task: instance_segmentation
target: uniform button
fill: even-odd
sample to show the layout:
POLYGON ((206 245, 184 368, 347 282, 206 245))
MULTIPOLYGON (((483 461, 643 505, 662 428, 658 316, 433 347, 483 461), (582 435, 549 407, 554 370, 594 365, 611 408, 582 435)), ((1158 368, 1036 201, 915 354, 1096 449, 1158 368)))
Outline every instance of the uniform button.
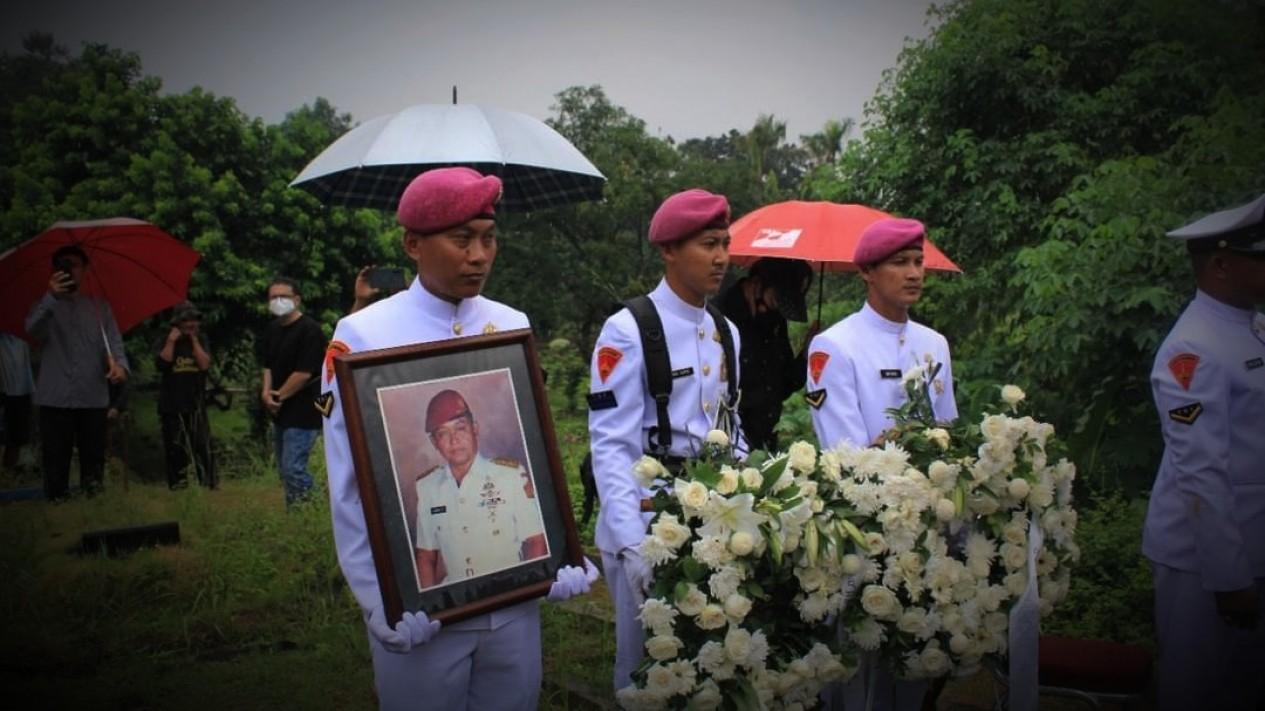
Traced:
POLYGON ((706 376, 710 375, 710 366, 705 364, 702 368, 702 373, 705 377, 706 376))
POLYGON ((710 413, 710 403, 704 403, 703 405, 703 409, 705 413, 710 413))
POLYGON ((458 322, 453 324, 452 330, 455 335, 461 335, 462 331, 462 324, 458 322))
POLYGON ((705 337, 705 330, 703 329, 699 329, 698 334, 700 340, 703 340, 705 337))

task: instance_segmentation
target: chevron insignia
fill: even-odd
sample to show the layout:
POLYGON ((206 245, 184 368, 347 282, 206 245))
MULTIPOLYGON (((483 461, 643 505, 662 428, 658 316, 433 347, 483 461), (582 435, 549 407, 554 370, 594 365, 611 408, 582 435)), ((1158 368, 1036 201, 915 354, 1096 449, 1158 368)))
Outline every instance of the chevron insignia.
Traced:
POLYGON ((329 418, 332 412, 335 402, 333 391, 327 391, 314 398, 313 403, 315 407, 325 418, 329 418))
POLYGON ((1176 422, 1188 425, 1193 424, 1203 412, 1202 403, 1196 402, 1169 411, 1170 418, 1176 422))
POLYGON ((824 388, 819 390, 806 392, 805 399, 808 404, 815 409, 820 409, 826 400, 827 392, 824 388))

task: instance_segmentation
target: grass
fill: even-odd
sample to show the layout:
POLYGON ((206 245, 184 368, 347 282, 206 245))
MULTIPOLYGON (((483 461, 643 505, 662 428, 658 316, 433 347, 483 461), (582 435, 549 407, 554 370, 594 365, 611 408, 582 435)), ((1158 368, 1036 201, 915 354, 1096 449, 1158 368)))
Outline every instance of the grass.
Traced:
MULTIPOLYGON (((161 471, 161 451, 151 400, 136 392, 130 432, 113 438, 114 452, 128 459, 112 458, 103 496, 54 504, 31 499, 0 504, 0 684, 9 708, 188 709, 376 709, 368 647, 358 608, 337 567, 326 498, 287 513, 280 483, 262 448, 246 439, 244 407, 213 414, 222 480, 221 490, 167 490, 161 471), (170 521, 178 522, 181 542, 114 557, 79 553, 84 533, 170 521)), ((602 591, 583 600, 542 607, 546 681, 540 703, 544 709, 593 709, 608 704, 614 638, 602 591)), ((37 474, 0 480, 3 489, 39 488, 37 474)), ((320 446, 311 460, 319 482, 325 480, 320 446)), ((592 543, 591 523, 582 540, 592 543)))

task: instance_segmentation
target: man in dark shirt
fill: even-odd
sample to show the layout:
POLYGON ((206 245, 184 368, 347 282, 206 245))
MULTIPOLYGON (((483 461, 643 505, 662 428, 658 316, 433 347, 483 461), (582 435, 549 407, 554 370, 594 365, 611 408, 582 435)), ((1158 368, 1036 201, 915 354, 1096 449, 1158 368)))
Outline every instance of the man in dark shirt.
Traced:
POLYGON ((323 362, 326 339, 318 323, 300 312, 301 294, 297 281, 284 277, 276 277, 268 287, 269 310, 276 318, 267 325, 262 342, 262 383, 260 396, 265 410, 274 420, 274 449, 288 508, 309 498, 314 481, 307 467, 311 450, 322 428, 320 413, 313 404, 319 389, 318 377, 323 362))
POLYGON ((210 450, 210 430, 205 403, 206 379, 212 360, 200 327, 201 314, 193 305, 185 304, 177 308, 169 331, 156 346, 156 365, 161 377, 158 402, 164 444, 168 485, 172 490, 185 488, 188 484, 186 469, 192 462, 199 482, 213 490, 218 487, 210 450))
MULTIPOLYGON (((806 378, 805 348, 795 355, 789 340, 788 320, 803 322, 807 320, 805 296, 812 279, 812 271, 806 261, 765 257, 752 265, 747 276, 737 281, 720 297, 718 304, 724 314, 738 327, 741 338, 739 414, 743 432, 751 449, 777 451, 778 443, 775 427, 781 416, 783 400, 804 386, 806 378)), ((820 330, 820 325, 814 322, 805 337, 805 343, 820 330)))

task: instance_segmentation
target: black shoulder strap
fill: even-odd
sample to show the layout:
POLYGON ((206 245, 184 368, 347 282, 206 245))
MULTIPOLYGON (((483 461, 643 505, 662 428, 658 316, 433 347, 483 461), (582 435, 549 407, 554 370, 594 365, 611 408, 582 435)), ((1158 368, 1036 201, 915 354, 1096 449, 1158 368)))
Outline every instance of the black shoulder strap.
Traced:
POLYGON ((720 335, 726 366, 728 394, 728 404, 732 408, 738 399, 738 389, 734 341, 725 316, 713 302, 707 300, 706 309, 711 315, 715 323, 717 331, 720 335))
POLYGON ((624 302, 636 321, 641 340, 649 391, 656 403, 658 423, 658 433, 655 439, 659 453, 666 453, 671 445, 671 428, 668 409, 672 387, 668 349, 661 320, 653 303, 647 294, 631 298, 624 302))

